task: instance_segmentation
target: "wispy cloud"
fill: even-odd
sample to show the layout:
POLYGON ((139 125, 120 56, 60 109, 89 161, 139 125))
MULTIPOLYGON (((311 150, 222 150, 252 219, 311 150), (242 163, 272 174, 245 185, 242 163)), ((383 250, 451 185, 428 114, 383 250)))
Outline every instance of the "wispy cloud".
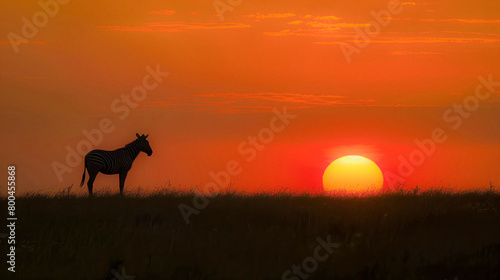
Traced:
POLYGON ((370 42, 381 43, 493 43, 500 42, 500 38, 479 38, 457 37, 414 37, 392 38, 384 37, 382 38, 378 38, 378 40, 373 40, 370 42))
MULTIPOLYGON (((297 20, 286 23, 292 28, 275 31, 265 31, 263 34, 266 36, 306 36, 313 37, 334 38, 353 37, 352 35, 346 36, 345 31, 350 32, 353 28, 358 27, 367 27, 371 24, 365 23, 331 22, 334 21, 338 21, 338 19, 334 19, 330 16, 328 16, 328 19, 318 20, 315 19, 319 17, 309 17, 313 20, 297 20), (339 32, 343 30, 345 32, 339 32)), ((324 18, 323 16, 318 18, 324 18)))
POLYGON ((330 15, 328 16, 317 16, 313 18, 316 20, 340 20, 340 18, 336 16, 330 15))
POLYGON ((156 11, 152 11, 148 14, 161 15, 172 15, 176 13, 174 10, 158 10, 156 11))
POLYGON ((496 19, 420 19, 420 21, 431 22, 444 22, 463 23, 483 24, 486 23, 500 23, 500 20, 496 19))
POLYGON ((320 30, 330 30, 335 29, 337 30, 341 28, 346 28, 363 27, 367 27, 371 25, 367 23, 327 23, 315 21, 312 22, 308 22, 307 25, 316 28, 320 30))
POLYGON ((285 14, 297 18, 293 20, 288 19, 286 23, 290 28, 277 31, 265 31, 262 33, 266 36, 300 36, 323 37, 335 37, 339 36, 339 31, 344 29, 349 31, 356 27, 367 27, 371 25, 367 23, 342 22, 340 17, 333 15, 303 15, 285 14))
MULTIPOLYGON (((281 29, 275 27, 274 31, 270 29, 262 31, 265 36, 275 37, 294 36, 317 38, 323 38, 323 40, 315 40, 310 43, 317 44, 329 44, 336 45, 344 43, 353 43, 357 35, 354 28, 360 28, 364 30, 371 27, 370 23, 362 22, 350 22, 336 15, 317 15, 311 14, 301 15, 297 15, 290 13, 284 13, 280 14, 260 14, 246 15, 243 17, 264 18, 286 18, 281 29)), ((420 32, 409 32, 405 31, 395 32, 386 32, 382 35, 371 39, 372 43, 402 44, 409 43, 433 44, 440 43, 463 44, 478 43, 496 43, 500 42, 500 34, 489 34, 477 32, 469 32, 459 31, 459 25, 456 25, 457 30, 437 31, 429 31, 427 25, 423 25, 420 32)), ((500 23, 500 19, 462 19, 458 18, 442 19, 417 19, 408 17, 406 18, 393 18, 394 21, 399 21, 446 22, 460 24, 495 24, 500 23)), ((391 55, 435 55, 443 53, 441 52, 401 52, 393 51, 391 55)), ((400 5, 409 6, 430 6, 434 4, 428 2, 404 1, 400 5)))
POLYGON ((343 106, 362 106, 372 104, 375 100, 365 100, 348 98, 343 96, 331 95, 321 95, 290 93, 275 93, 270 92, 266 93, 222 93, 200 94, 194 95, 190 98, 178 98, 174 97, 159 101, 142 102, 140 107, 144 109, 161 108, 166 108, 169 110, 183 111, 190 110, 202 111, 207 110, 222 113, 239 113, 262 112, 268 111, 281 104, 285 104, 292 110, 321 106, 334 105, 343 106))
POLYGON ((305 28, 291 29, 287 29, 276 31, 262 32, 266 36, 273 36, 277 37, 282 36, 294 36, 313 37, 333 39, 345 41, 347 39, 352 39, 353 35, 351 33, 341 32, 341 27, 335 27, 329 26, 331 27, 319 28, 305 28))
POLYGON ((293 13, 277 13, 267 14, 255 13, 257 14, 242 15, 241 17, 251 18, 260 19, 266 19, 283 18, 288 18, 297 16, 293 13))
POLYGON ((118 25, 108 26, 99 26, 98 28, 105 30, 112 31, 122 31, 145 32, 183 32, 191 30, 199 30, 222 29, 245 28, 251 26, 246 24, 240 23, 201 23, 181 21, 174 21, 170 22, 166 21, 164 22, 154 22, 144 23, 143 25, 135 26, 118 25))
MULTIPOLYGON (((454 43, 458 44, 467 43, 500 43, 500 38, 496 37, 476 37, 478 38, 470 37, 408 37, 398 37, 378 37, 370 41, 370 43, 388 43, 392 44, 397 43, 423 43, 427 44, 432 43, 454 43)), ((350 40, 340 41, 318 41, 313 44, 331 44, 335 45, 347 42, 352 43, 357 42, 351 38, 355 36, 351 35, 350 40)))
MULTIPOLYGON (((143 110, 163 109, 171 111, 208 111, 218 113, 249 113, 268 112, 277 106, 285 105, 291 110, 311 108, 318 106, 344 106, 367 107, 400 108, 448 108, 450 104, 387 104, 379 103, 371 99, 354 99, 343 96, 329 95, 319 95, 292 93, 213 93, 193 95, 189 98, 169 97, 164 100, 158 101, 148 101, 140 102, 140 107, 133 110, 143 110)), ((481 107, 488 108, 497 107, 500 102, 493 101, 486 105, 481 105, 481 107)), ((458 96, 458 94, 451 94, 451 96, 458 96)), ((110 108, 101 108, 107 110, 110 108)))
POLYGON ((443 52, 435 52, 417 51, 393 51, 389 53, 392 55, 400 56, 417 55, 436 55, 443 54, 443 52))
POLYGON ((331 95, 317 95, 309 94, 287 93, 257 93, 253 94, 247 93, 246 94, 240 93, 213 93, 211 94, 206 94, 194 95, 199 97, 220 98, 226 100, 260 100, 277 102, 292 103, 298 103, 306 105, 319 105, 350 104, 355 104, 371 102, 374 100, 355 100, 349 99, 343 96, 331 95))

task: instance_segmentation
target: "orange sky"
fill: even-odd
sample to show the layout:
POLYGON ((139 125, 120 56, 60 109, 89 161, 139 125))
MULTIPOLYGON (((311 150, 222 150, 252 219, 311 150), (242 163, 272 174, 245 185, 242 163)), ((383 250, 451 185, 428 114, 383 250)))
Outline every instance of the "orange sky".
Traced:
MULTIPOLYGON (((284 188, 316 191, 321 185, 322 173, 332 160, 348 154, 360 154, 377 162, 385 176, 399 175, 400 155, 406 158, 417 149, 415 141, 430 138, 436 128, 442 129, 447 137, 409 176, 400 176, 409 185, 476 187, 500 183, 500 84, 500 30, 500 3, 496 1, 409 1, 389 6, 399 10, 378 33, 374 15, 388 9, 388 1, 243 1, 219 17, 211 1, 113 1, 74 1, 50 6, 53 13, 44 20, 38 1, 7 1, 1 11, 0 70, 2 146, 0 157, 4 168, 11 163, 17 165, 19 189, 25 190, 54 190, 81 182, 83 163, 58 177, 53 167, 54 161, 66 165, 67 146, 73 149, 86 138, 81 131, 97 129, 102 118, 109 118, 115 127, 95 149, 116 149, 133 140, 136 132, 148 134, 155 155, 149 158, 143 153, 138 157, 127 180, 129 186, 155 187, 167 183, 189 189, 211 181, 210 173, 224 170, 228 162, 234 160, 241 164, 241 174, 231 177, 232 188, 242 190, 270 190, 284 188), (282 111, 284 107, 295 116, 250 162, 237 147, 269 126, 274 109, 282 111), (122 120, 111 104, 143 83, 148 67, 170 73, 122 120), (480 75, 486 79, 491 75, 493 88, 482 87, 480 92, 488 96, 465 118, 452 111, 446 119, 442 116, 456 104, 473 101, 480 75), (341 48, 356 46, 357 28, 371 39, 347 60, 341 48), (40 26, 21 43, 27 19, 32 24, 34 15, 40 26)), ((99 175, 94 189, 117 185, 119 177, 99 175)))

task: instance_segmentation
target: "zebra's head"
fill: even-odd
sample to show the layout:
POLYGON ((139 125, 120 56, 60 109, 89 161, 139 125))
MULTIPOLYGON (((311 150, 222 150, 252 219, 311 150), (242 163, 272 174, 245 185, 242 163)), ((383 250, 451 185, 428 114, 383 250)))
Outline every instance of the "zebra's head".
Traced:
POLYGON ((149 135, 149 134, 145 136, 144 133, 142 136, 137 133, 136 132, 137 139, 138 140, 136 140, 139 145, 140 151, 144 152, 149 156, 151 156, 153 152, 151 148, 147 139, 146 139, 149 135))

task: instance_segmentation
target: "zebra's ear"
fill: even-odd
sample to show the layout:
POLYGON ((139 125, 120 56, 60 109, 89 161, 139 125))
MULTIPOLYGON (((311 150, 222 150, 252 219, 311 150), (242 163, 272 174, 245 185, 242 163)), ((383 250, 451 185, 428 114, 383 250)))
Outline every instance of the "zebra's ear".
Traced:
POLYGON ((139 138, 141 136, 137 133, 136 132, 136 137, 139 138))
POLYGON ((144 137, 146 138, 150 135, 149 134, 144 137))

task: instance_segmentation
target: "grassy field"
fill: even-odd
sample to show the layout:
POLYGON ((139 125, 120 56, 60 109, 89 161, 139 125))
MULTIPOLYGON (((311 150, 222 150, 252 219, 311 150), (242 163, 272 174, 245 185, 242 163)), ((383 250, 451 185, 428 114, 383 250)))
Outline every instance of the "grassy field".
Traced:
MULTIPOLYGON (((16 273, 8 272, 6 262, 6 242, 1 243, 4 263, 0 279, 133 279, 165 279, 338 279, 500 279, 500 194, 491 192, 452 194, 440 192, 425 192, 418 195, 410 193, 386 194, 367 198, 346 197, 274 195, 257 195, 249 196, 226 194, 211 198, 208 206, 192 218, 187 226, 177 206, 181 203, 192 205, 193 194, 166 193, 144 196, 124 197, 105 195, 89 199, 83 197, 31 195, 17 198, 17 233, 16 273), (341 244, 323 260, 317 260, 317 268, 311 261, 319 244, 317 238, 327 241, 328 235, 332 242, 341 244), (302 266, 307 259, 305 266, 300 274, 294 274, 292 266, 302 266), (286 270, 293 271, 283 276, 286 270)), ((1 199, 1 205, 7 205, 6 199, 1 199)))

